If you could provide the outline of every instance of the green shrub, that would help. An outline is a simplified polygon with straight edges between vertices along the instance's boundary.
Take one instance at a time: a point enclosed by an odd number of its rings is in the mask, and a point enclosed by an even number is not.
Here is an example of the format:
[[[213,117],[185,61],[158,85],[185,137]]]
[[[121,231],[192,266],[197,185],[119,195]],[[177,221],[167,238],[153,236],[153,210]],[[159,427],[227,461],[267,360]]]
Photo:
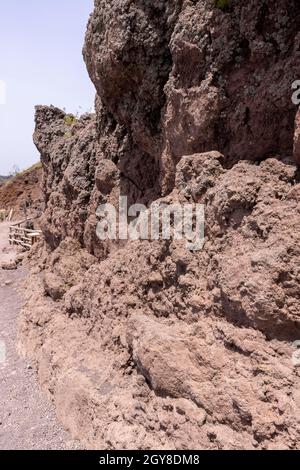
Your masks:
[[[74,115],[70,114],[67,114],[64,119],[66,124],[69,126],[73,126],[77,121],[77,119]]]

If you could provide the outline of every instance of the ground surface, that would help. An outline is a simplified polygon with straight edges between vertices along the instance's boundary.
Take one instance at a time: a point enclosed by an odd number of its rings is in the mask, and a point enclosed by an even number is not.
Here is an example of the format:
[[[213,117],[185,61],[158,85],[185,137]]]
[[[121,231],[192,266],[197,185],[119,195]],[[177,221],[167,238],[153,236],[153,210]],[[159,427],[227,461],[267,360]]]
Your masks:
[[[68,433],[64,432],[57,420],[53,406],[49,404],[38,387],[35,374],[30,365],[19,357],[16,351],[16,338],[18,318],[22,304],[22,299],[17,290],[18,283],[26,276],[26,272],[21,268],[14,271],[5,271],[0,268],[0,362],[1,360],[1,349],[5,343],[6,355],[6,361],[0,364],[0,450],[15,449],[49,449],[54,450],[78,448],[78,444],[72,440]],[[7,250],[8,223],[0,223],[0,264],[14,258],[14,252]]]

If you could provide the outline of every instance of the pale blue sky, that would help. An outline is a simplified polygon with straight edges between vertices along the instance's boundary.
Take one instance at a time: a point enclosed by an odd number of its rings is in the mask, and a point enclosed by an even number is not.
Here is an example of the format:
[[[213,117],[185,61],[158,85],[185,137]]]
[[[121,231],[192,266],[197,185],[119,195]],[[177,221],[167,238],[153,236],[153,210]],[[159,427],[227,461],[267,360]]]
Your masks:
[[[93,0],[0,0],[0,81],[6,82],[7,96],[5,105],[0,105],[0,174],[8,174],[15,164],[24,169],[39,160],[39,155],[32,142],[32,135],[34,127],[34,105],[39,104],[54,105],[65,109],[69,112],[85,112],[93,107],[95,92],[94,87],[88,76],[82,56],[82,49],[86,27],[89,16],[93,9]]]

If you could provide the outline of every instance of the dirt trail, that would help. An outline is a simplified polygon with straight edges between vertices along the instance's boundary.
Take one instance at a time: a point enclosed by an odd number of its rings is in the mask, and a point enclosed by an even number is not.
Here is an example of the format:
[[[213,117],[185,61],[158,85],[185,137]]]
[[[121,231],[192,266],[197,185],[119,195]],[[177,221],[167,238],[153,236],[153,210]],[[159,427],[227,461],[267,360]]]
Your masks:
[[[71,439],[58,422],[53,407],[45,398],[38,387],[35,373],[27,362],[19,358],[16,349],[16,338],[18,317],[22,306],[22,299],[16,288],[19,282],[26,276],[26,272],[23,268],[13,271],[8,271],[0,269],[0,450],[17,449],[29,450],[34,449],[50,449],[54,450],[79,448],[79,444]],[[0,264],[14,259],[15,252],[8,249],[7,243],[9,223],[0,223]],[[3,354],[4,344],[6,352],[5,362],[3,362]]]

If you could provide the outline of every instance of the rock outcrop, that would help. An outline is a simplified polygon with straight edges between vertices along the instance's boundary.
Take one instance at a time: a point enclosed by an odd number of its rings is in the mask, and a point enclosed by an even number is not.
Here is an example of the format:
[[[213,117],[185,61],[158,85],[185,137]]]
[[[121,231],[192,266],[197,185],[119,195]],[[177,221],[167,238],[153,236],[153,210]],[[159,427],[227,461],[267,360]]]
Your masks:
[[[163,194],[173,187],[175,172],[175,167],[182,156],[212,150],[220,150],[231,163],[243,159],[260,160],[272,153],[291,155],[295,106],[292,102],[292,84],[300,75],[299,57],[300,37],[300,6],[297,0],[285,0],[276,3],[271,0],[230,1],[225,11],[215,7],[214,0],[150,2],[146,0],[135,2],[128,0],[96,0],[94,12],[89,23],[84,53],[89,73],[104,106],[118,125],[126,127],[126,136],[131,142],[134,149],[138,148],[139,158],[160,162],[160,184]],[[121,159],[128,168],[126,155],[122,155]]]
[[[121,0],[95,1],[95,10],[89,22],[84,54],[88,69],[97,90],[96,114],[77,119],[53,107],[37,107],[35,141],[43,160],[46,209],[41,222],[45,241],[33,248],[29,258],[33,266],[30,291],[20,326],[20,351],[35,360],[41,384],[56,405],[59,416],[72,433],[91,448],[230,449],[299,449],[300,379],[293,342],[300,338],[300,187],[296,165],[292,162],[295,108],[291,100],[291,86],[299,71],[299,4],[295,1],[278,2],[251,0],[247,3],[232,0],[224,10],[216,7],[213,1],[154,2]],[[183,240],[101,241],[96,237],[97,207],[106,201],[117,206],[120,194],[128,196],[130,203],[145,203],[150,210],[153,202],[200,203],[205,205],[205,244],[202,251],[188,251]],[[297,156],[297,134],[293,151]]]

